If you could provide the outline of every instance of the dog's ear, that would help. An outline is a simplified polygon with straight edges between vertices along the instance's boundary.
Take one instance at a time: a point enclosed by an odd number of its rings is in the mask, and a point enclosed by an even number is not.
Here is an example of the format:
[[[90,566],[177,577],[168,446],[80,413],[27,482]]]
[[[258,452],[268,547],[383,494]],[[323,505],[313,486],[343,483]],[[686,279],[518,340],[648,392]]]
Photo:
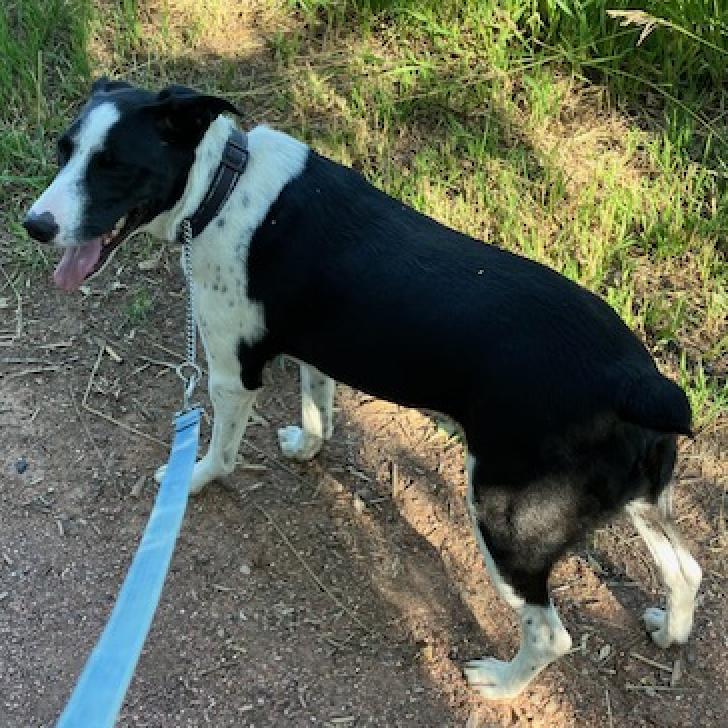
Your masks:
[[[197,146],[210,125],[221,113],[227,112],[242,116],[241,112],[230,102],[217,96],[201,94],[187,87],[174,85],[160,91],[155,102],[148,106],[154,117],[157,128],[165,141],[186,146]]]
[[[118,80],[111,80],[106,76],[102,76],[94,81],[91,88],[91,93],[93,94],[101,92],[107,92],[124,88],[132,88],[132,85],[124,81]]]

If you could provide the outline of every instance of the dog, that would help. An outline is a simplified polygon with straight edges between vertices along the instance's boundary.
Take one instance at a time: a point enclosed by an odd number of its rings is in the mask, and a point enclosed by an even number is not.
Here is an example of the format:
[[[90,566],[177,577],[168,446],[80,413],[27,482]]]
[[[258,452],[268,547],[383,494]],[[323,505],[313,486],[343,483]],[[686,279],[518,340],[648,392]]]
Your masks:
[[[125,239],[142,230],[165,241],[178,241],[182,224],[217,195],[218,203],[191,242],[191,274],[196,292],[195,316],[207,357],[214,418],[209,450],[195,466],[190,492],[232,472],[266,363],[282,353],[300,362],[302,424],[277,431],[283,455],[301,461],[312,459],[331,436],[335,380],[399,404],[442,412],[461,425],[467,444],[468,506],[479,550],[498,592],[520,617],[521,645],[511,662],[487,657],[465,664],[467,682],[488,699],[515,697],[548,665],[570,651],[572,642],[549,595],[547,581],[553,565],[591,530],[626,509],[655,560],[667,593],[666,608],[648,608],[643,619],[654,642],[662,648],[688,640],[702,570],[686,549],[669,514],[670,483],[679,435],[691,435],[691,410],[683,390],[660,374],[647,350],[608,305],[592,293],[545,266],[451,230],[373,187],[358,173],[321,156],[295,138],[261,125],[242,136],[230,116],[240,112],[227,100],[173,85],[157,93],[103,78],[94,83],[89,99],[58,143],[59,173],[26,214],[24,225],[33,239],[58,246],[64,252],[54,275],[56,285],[71,292],[102,269]],[[221,161],[235,132],[245,140],[235,182],[219,192]]]

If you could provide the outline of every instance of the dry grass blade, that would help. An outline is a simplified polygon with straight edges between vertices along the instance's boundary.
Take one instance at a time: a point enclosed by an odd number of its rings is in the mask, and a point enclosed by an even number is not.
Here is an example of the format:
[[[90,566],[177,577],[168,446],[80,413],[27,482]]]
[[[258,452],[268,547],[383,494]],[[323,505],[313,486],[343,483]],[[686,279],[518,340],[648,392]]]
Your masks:
[[[608,724],[609,728],[614,728],[613,716],[610,697],[608,689],[605,689],[605,698],[606,702],[607,716]]]
[[[93,382],[104,355],[105,351],[105,345],[103,342],[99,344],[99,351],[93,367],[89,376],[81,405],[83,409],[100,418],[105,420],[126,431],[166,448],[169,444],[132,426],[120,421],[105,413],[92,407],[88,404],[88,400]]]
[[[323,592],[359,626],[368,633],[371,632],[371,628],[368,626],[327,587],[319,578],[304,559],[295,548],[285,533],[275,521],[261,505],[257,507],[287,546],[290,551],[299,562],[310,577]]]
[[[22,300],[18,290],[15,284],[6,272],[4,266],[0,265],[0,269],[8,285],[12,291],[16,301],[15,316],[15,332],[11,340],[16,340],[20,338],[22,334],[23,321],[22,310]]]
[[[92,444],[99,460],[99,462],[103,471],[108,473],[110,466],[110,462],[106,459],[89,430],[86,422],[82,416],[76,401],[75,395],[72,384],[69,384],[69,395],[78,419],[85,433],[87,438]]]

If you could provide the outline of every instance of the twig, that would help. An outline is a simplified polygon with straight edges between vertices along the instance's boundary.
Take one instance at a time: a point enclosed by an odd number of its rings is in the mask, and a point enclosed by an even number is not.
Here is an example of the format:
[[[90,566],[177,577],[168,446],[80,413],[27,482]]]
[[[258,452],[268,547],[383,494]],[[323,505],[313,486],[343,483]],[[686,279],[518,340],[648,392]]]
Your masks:
[[[692,689],[679,687],[674,687],[667,685],[652,685],[644,684],[646,685],[627,683],[625,686],[628,691],[636,691],[643,690],[648,691],[650,690],[668,692],[673,692],[692,691]]]
[[[672,672],[672,667],[663,663],[660,663],[642,655],[634,651],[630,652],[630,656],[643,662],[654,667],[668,672]]]
[[[391,465],[391,480],[392,498],[393,500],[397,498],[399,494],[399,479],[398,464],[392,460]]]
[[[131,487],[130,495],[135,498],[139,498],[141,494],[143,488],[146,481],[146,476],[142,474],[137,480],[135,484]]]
[[[0,264],[0,270],[5,278],[15,297],[16,301],[16,309],[15,313],[16,317],[16,322],[15,333],[12,337],[13,340],[20,338],[22,333],[22,325],[23,321],[22,314],[22,300],[17,288],[12,280],[5,271],[4,267]]]
[[[90,406],[87,402],[94,379],[99,367],[105,351],[105,345],[99,345],[99,353],[90,374],[81,404],[84,409],[92,414],[105,420],[131,433],[167,448],[167,443],[153,436],[147,434],[136,428],[118,420]]]
[[[34,358],[30,357],[0,357],[0,364],[36,364],[51,365],[51,362],[45,359]]]
[[[610,698],[608,689],[605,689],[605,695],[607,712],[608,724],[609,728],[614,728],[613,716],[612,711]]]
[[[161,446],[166,449],[169,444],[154,436],[148,434],[109,415],[93,408],[88,405],[84,405],[84,409],[92,414],[109,422],[126,431],[136,435]]]
[[[246,437],[241,442],[247,447],[248,447],[267,459],[271,461],[281,469],[289,474],[303,485],[307,485],[308,484],[307,480],[294,470],[269,453],[251,442]]]
[[[37,345],[36,344],[37,348],[48,350],[60,348],[70,348],[73,344],[73,340],[63,341],[54,343],[46,344],[41,344]]]
[[[167,368],[172,369],[176,369],[176,365],[174,363],[157,359],[143,355],[137,353],[136,358],[141,360],[158,366]]]
[[[268,521],[284,542],[289,549],[312,579],[323,592],[340,608],[351,617],[351,619],[367,632],[371,632],[371,628],[362,622],[357,615],[342,602],[319,578],[295,548],[284,532],[262,506],[255,506],[261,511]]]
[[[180,362],[184,361],[186,357],[182,354],[176,351],[156,342],[149,339],[149,344],[154,347],[159,349],[164,352],[171,355]],[[200,366],[200,369],[203,375],[207,375],[207,370],[204,366]]]
[[[33,374],[59,370],[61,366],[55,365],[49,365],[51,366],[33,367],[16,372],[4,374],[0,374],[0,378],[5,379],[6,381],[14,379]]]
[[[87,408],[87,402],[92,384],[99,367],[104,354],[104,347],[99,345],[99,351],[95,362],[90,374],[82,401],[82,407]]]
[[[72,384],[69,384],[69,392],[70,398],[79,421],[84,430],[87,438],[92,444],[96,452],[100,462],[102,470],[108,473],[110,462],[105,460],[103,454],[89,430],[86,422],[82,416],[77,404]]]

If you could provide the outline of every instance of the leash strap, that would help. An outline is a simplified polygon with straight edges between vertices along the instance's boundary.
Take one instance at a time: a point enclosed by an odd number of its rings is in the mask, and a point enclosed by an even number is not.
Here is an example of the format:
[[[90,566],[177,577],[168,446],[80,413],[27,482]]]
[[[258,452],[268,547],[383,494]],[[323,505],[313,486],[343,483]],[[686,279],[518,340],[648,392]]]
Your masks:
[[[195,408],[179,413],[175,419],[175,435],[168,466],[147,525],[106,627],[88,660],[56,728],[112,728],[122,704],[158,604],[186,507],[189,485],[198,447],[201,409]]]

